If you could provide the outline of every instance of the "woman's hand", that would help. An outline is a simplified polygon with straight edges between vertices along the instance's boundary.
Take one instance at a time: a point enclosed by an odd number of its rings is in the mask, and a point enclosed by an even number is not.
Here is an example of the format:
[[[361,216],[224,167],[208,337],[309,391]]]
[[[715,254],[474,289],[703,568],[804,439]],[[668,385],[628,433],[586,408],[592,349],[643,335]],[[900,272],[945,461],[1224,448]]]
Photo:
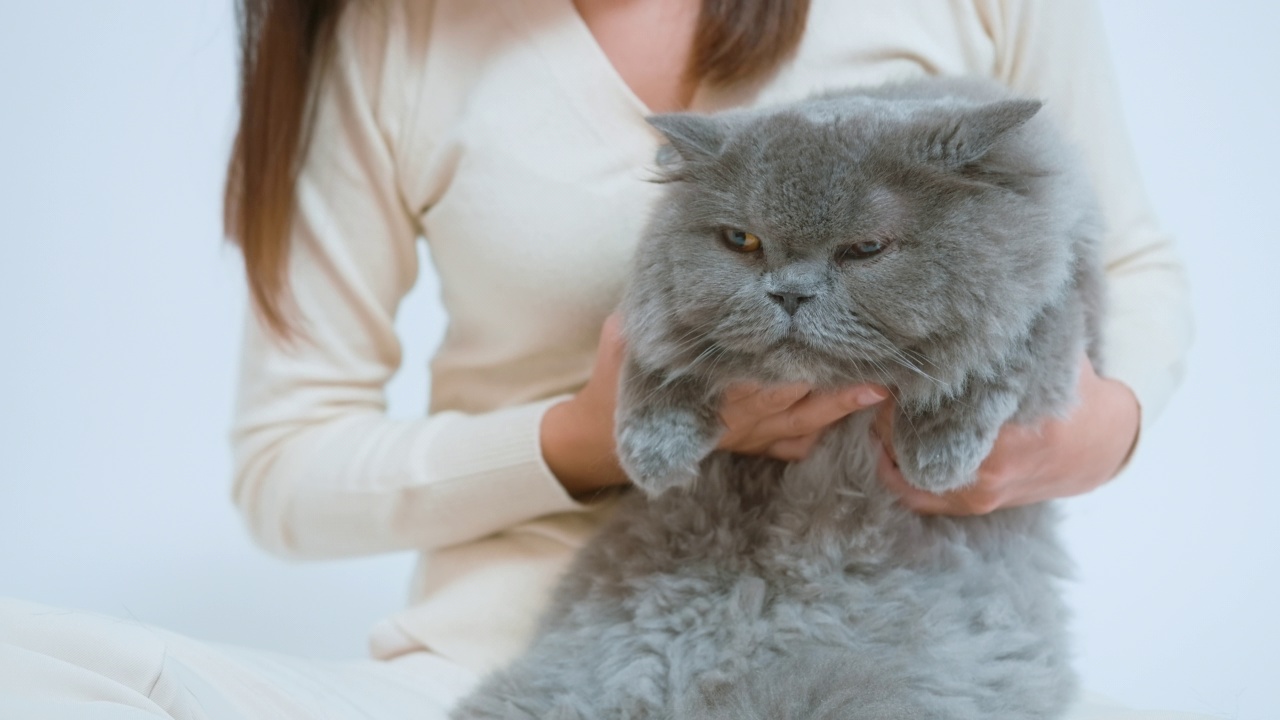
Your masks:
[[[923,514],[954,515],[986,514],[998,509],[1087,493],[1108,481],[1121,470],[1137,440],[1140,423],[1140,407],[1134,394],[1124,383],[1098,376],[1087,358],[1082,361],[1078,389],[1079,403],[1067,418],[1046,420],[1035,426],[1004,425],[991,452],[980,467],[976,484],[939,495],[920,490],[908,484],[896,467],[890,443],[881,442],[880,479],[912,509]],[[878,414],[874,432],[878,438],[892,438],[893,403],[885,403]]]
[[[815,393],[809,385],[795,384],[767,387],[754,384],[741,384],[728,387],[719,413],[726,430],[718,445],[718,449],[752,455],[761,455],[789,461],[805,459],[828,427],[852,413],[883,401],[889,395],[885,389],[872,385],[858,385],[832,392]]]
[[[544,461],[569,492],[575,496],[628,481],[615,459],[614,422],[619,372],[625,355],[619,317],[613,314],[605,322],[591,376],[584,387],[572,397],[549,408],[542,419],[541,442]],[[863,385],[827,393],[814,393],[809,386],[798,384],[769,387],[743,384],[726,389],[719,415],[726,429],[717,449],[794,461],[805,458],[829,426],[856,411],[882,401],[889,394],[882,387]]]
[[[619,373],[625,356],[620,317],[614,313],[605,320],[591,374],[585,386],[572,397],[549,408],[543,416],[541,427],[541,447],[544,460],[554,475],[571,495],[581,495],[611,486],[624,484],[629,481],[617,461],[614,434],[614,421]]]

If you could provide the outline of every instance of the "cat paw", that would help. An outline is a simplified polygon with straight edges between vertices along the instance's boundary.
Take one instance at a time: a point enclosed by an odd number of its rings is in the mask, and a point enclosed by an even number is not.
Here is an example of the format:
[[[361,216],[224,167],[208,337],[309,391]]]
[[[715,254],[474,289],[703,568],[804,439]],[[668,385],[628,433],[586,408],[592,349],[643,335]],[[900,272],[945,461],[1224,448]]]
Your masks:
[[[932,442],[906,443],[906,447],[896,446],[898,466],[905,480],[914,487],[933,493],[942,493],[962,488],[972,484],[977,480],[977,470],[986,454],[983,448],[971,443],[949,442],[936,439]]]
[[[697,477],[700,461],[710,453],[714,446],[714,438],[708,440],[699,420],[692,413],[670,412],[662,414],[652,414],[622,422],[617,435],[618,458],[623,469],[634,484],[650,496],[657,496],[671,489],[689,487]]]

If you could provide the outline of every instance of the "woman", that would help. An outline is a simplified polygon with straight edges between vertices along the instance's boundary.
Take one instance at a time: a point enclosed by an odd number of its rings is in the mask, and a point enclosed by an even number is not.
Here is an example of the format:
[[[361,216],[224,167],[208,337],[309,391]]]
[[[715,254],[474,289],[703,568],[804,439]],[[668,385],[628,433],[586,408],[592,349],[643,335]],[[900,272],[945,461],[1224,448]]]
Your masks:
[[[658,138],[643,120],[653,112],[715,109],[793,99],[819,89],[937,74],[984,74],[1039,98],[1085,150],[1110,221],[1106,252],[1112,289],[1108,379],[1083,365],[1080,406],[1070,418],[1037,428],[1006,427],[975,488],[941,497],[907,489],[886,456],[883,479],[919,512],[963,514],[1084,492],[1113,477],[1137,440],[1140,415],[1153,419],[1175,386],[1190,332],[1182,267],[1145,206],[1121,126],[1096,11],[1090,4],[1036,0],[906,1],[631,0],[390,0],[360,3],[246,1],[243,115],[228,185],[228,227],[244,251],[256,311],[248,318],[235,438],[237,502],[263,546],[299,558],[413,549],[423,552],[409,608],[374,629],[374,661],[332,665],[204,644],[155,630],[15,605],[2,610],[7,672],[0,686],[35,717],[89,717],[72,699],[107,701],[120,716],[198,717],[439,717],[482,671],[517,653],[555,576],[610,509],[611,490],[626,482],[613,459],[611,422],[620,341],[606,318],[616,303],[656,187],[645,178]],[[828,424],[885,398],[880,388],[861,387],[824,395],[786,387],[741,389],[723,407],[726,450],[801,458]],[[421,421],[397,422],[384,417],[383,387],[400,363],[393,313],[417,277],[415,242],[426,236],[451,324],[432,366],[431,414]]]

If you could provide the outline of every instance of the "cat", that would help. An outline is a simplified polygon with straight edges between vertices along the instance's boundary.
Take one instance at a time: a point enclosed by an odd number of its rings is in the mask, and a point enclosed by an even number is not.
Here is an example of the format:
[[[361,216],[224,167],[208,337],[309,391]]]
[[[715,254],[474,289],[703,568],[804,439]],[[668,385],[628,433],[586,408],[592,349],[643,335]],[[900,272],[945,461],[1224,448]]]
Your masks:
[[[904,509],[878,481],[870,411],[855,413],[828,430],[806,460],[791,463],[718,451],[720,395],[731,382],[807,383],[822,391],[871,381],[892,389],[896,403],[891,441],[904,478],[917,487],[937,493],[971,484],[1001,425],[1069,413],[1082,356],[1100,367],[1100,325],[1103,303],[1099,213],[1081,164],[1032,99],[1019,98],[986,80],[932,79],[824,94],[773,108],[658,115],[649,121],[665,138],[656,166],[667,187],[638,246],[634,274],[621,307],[628,350],[620,380],[616,435],[619,459],[635,486],[562,580],[530,650],[487,680],[453,711],[454,720],[535,718],[539,720],[1023,719],[1060,717],[1076,692],[1058,586],[1071,567],[1054,534],[1055,510],[1046,503],[973,517],[924,517]]]

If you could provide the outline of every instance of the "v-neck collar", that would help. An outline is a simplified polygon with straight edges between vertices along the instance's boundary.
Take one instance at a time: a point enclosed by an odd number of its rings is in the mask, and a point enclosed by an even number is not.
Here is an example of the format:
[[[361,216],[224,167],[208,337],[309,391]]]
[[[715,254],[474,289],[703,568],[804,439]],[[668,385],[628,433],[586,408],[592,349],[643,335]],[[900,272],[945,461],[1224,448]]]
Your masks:
[[[566,34],[576,35],[574,46],[580,48],[583,64],[593,70],[598,70],[605,80],[613,85],[636,109],[643,118],[656,113],[635,91],[622,75],[607,54],[574,4],[572,0],[550,0],[562,7],[565,15]]]
[[[613,66],[573,4],[572,0],[500,0],[498,4],[518,27],[519,31],[537,48],[571,102],[583,109],[588,105],[595,110],[588,115],[598,115],[602,109],[616,119],[630,119],[631,124],[648,127],[643,119],[652,114],[650,108],[638,97]]]
[[[569,101],[584,115],[614,125],[621,123],[642,129],[644,138],[651,143],[657,132],[644,120],[655,113],[634,91],[610,60],[571,0],[499,0],[498,5],[545,59]],[[756,81],[734,88],[717,89],[703,85],[696,88],[686,112],[709,112],[752,103],[761,88],[761,83]]]

